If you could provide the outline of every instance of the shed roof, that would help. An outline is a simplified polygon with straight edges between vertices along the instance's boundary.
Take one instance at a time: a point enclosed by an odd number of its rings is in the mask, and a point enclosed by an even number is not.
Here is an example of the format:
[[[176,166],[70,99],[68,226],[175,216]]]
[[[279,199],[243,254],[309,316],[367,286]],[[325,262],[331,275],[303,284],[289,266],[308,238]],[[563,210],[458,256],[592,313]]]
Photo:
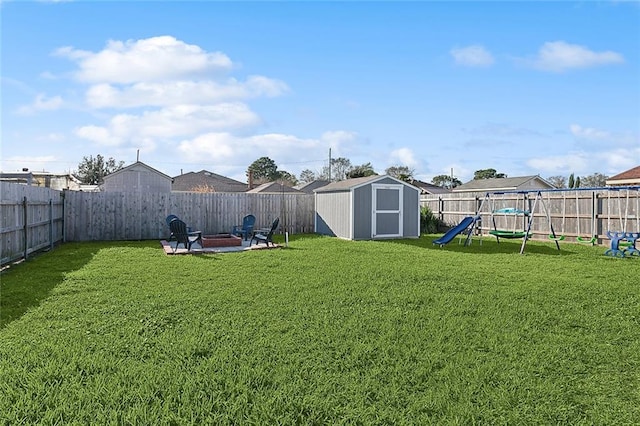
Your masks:
[[[109,179],[116,175],[137,169],[142,168],[150,172],[155,173],[171,181],[172,179],[171,177],[144,163],[137,160],[136,162],[117,171],[105,176],[104,179]]]
[[[172,191],[192,191],[197,188],[210,187],[216,192],[245,192],[249,188],[247,184],[206,170],[202,170],[198,172],[190,172],[173,177]]]
[[[409,186],[419,191],[420,189],[408,183],[388,175],[373,175],[371,176],[348,179],[331,183],[327,185],[315,190],[316,193],[327,192],[347,191],[384,179],[391,179],[397,182],[397,183]]]
[[[453,188],[453,192],[489,191],[514,190],[518,189],[525,184],[533,180],[537,180],[543,189],[551,189],[555,187],[538,175],[534,175],[532,176],[526,176],[506,178],[499,178],[481,179],[473,180],[457,187]]]

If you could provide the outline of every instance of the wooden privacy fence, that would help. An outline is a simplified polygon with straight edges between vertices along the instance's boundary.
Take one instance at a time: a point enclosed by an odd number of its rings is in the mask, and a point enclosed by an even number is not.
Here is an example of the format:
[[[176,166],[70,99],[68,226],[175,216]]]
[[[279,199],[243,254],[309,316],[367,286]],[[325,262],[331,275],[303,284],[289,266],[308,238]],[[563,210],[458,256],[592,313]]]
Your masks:
[[[191,228],[203,231],[204,234],[229,233],[234,225],[241,224],[244,215],[251,214],[256,216],[255,228],[270,227],[272,222],[276,217],[280,217],[280,225],[277,232],[302,233],[314,232],[314,196],[309,194],[194,193],[137,193],[115,192],[89,193],[73,191],[65,191],[65,241],[87,241],[163,239],[169,236],[169,229],[165,220],[168,215],[174,214],[181,218]]]
[[[63,228],[64,206],[61,192],[52,189],[35,187],[4,182],[0,182],[0,264],[5,264],[22,258],[26,258],[35,251],[52,247],[63,240]]]
[[[603,239],[608,239],[606,231],[640,232],[640,189],[624,189],[614,190],[600,189],[591,191],[587,190],[552,192],[541,192],[542,196],[533,212],[533,221],[532,226],[533,238],[544,239],[550,234],[549,219],[557,235],[564,235],[568,241],[575,241],[579,235],[581,238],[596,236],[601,243]],[[474,216],[482,206],[482,221],[479,229],[485,234],[492,229],[491,212],[504,208],[531,209],[523,193],[490,194],[486,200],[485,193],[452,193],[448,194],[422,196],[420,206],[427,206],[443,222],[450,226],[457,224],[466,216]],[[495,213],[496,229],[523,231],[527,218],[522,216]],[[526,195],[533,205],[536,197],[536,192],[531,192]]]

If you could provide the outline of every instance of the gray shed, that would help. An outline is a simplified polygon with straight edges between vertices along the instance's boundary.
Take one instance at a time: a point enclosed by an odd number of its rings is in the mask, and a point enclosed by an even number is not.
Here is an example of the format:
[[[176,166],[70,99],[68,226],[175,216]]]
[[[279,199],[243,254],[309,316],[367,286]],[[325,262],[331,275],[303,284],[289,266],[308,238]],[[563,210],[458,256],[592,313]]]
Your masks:
[[[354,240],[361,240],[395,238],[418,238],[420,234],[420,190],[412,185],[387,175],[349,179],[329,184],[315,191],[315,233]]]
[[[100,189],[105,192],[137,192],[141,193],[156,192],[171,192],[172,178],[165,174],[141,162],[137,162],[129,166],[123,168],[104,177],[103,183]]]

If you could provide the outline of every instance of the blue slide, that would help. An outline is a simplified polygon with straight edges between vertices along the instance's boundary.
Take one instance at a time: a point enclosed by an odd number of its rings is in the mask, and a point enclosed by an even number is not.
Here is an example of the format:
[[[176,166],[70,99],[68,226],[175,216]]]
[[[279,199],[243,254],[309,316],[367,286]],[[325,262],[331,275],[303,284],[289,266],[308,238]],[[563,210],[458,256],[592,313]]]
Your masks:
[[[461,222],[438,239],[433,241],[433,244],[437,244],[441,246],[446,244],[453,240],[456,236],[464,231],[475,223],[475,222],[481,218],[478,216],[473,217],[469,216],[464,218]]]

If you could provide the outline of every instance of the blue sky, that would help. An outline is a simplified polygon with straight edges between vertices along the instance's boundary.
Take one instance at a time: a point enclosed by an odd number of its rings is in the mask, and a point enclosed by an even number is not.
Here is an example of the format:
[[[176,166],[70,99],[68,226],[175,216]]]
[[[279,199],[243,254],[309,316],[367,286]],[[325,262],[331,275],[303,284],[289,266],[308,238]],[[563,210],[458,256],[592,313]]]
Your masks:
[[[98,154],[131,164],[137,159],[171,176],[204,169],[244,181],[247,166],[263,155],[272,158],[281,169],[297,175],[306,168],[320,173],[329,156],[348,158],[354,166],[370,162],[379,174],[389,166],[408,165],[419,179],[430,181],[433,176],[452,172],[463,182],[471,179],[475,170],[493,168],[510,176],[615,174],[640,164],[640,2],[589,2],[195,2],[57,1],[25,2],[1,1],[1,171],[9,172],[23,169],[63,172],[75,170],[83,157]]]

